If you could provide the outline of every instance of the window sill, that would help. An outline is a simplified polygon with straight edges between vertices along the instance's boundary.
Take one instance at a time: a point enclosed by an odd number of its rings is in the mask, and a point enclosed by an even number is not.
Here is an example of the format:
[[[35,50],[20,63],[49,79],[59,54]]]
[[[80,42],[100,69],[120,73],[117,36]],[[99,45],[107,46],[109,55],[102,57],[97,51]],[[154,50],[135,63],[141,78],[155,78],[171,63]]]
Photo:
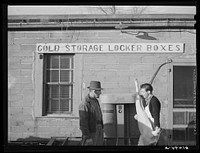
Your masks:
[[[66,118],[79,119],[79,116],[75,116],[70,114],[60,114],[62,115],[56,114],[49,114],[51,115],[41,116],[36,118]]]

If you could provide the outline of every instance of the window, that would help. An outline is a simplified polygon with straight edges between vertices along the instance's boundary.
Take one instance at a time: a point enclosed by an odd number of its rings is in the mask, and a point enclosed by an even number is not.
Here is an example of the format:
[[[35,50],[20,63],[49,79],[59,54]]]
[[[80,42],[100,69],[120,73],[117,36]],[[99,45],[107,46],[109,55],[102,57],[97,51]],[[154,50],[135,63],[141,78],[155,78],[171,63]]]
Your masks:
[[[196,101],[196,70],[195,66],[174,66],[174,95],[174,102],[173,104],[175,108],[191,107],[195,107]]]
[[[44,95],[43,100],[43,115],[52,114],[71,114],[73,110],[73,86],[74,66],[73,55],[54,55],[48,54],[44,56],[44,75],[43,81],[44,79],[43,86],[43,91]]]
[[[196,92],[196,66],[173,66],[173,129],[172,133],[174,142],[179,142],[187,144],[190,144],[188,143],[189,141],[191,145],[196,143]]]

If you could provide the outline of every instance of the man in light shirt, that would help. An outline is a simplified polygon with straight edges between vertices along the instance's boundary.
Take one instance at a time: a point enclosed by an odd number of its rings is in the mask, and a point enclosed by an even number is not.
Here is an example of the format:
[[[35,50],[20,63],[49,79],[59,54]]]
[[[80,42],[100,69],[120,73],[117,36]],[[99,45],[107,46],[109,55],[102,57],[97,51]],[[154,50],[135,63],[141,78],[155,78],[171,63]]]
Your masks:
[[[153,95],[152,90],[153,92],[153,88],[151,84],[145,83],[140,86],[140,96],[142,96],[141,98],[145,101],[143,101],[144,106],[144,110],[148,118],[152,125],[152,130],[153,128],[152,134],[154,137],[158,137],[160,133],[161,129],[160,128],[160,112],[161,106],[160,102],[157,97]],[[144,140],[142,139],[146,139],[143,137],[141,135],[138,144],[139,145],[144,145]],[[152,141],[152,142],[153,143],[149,142],[149,145],[156,145],[157,143],[156,141]],[[138,120],[138,116],[137,114],[133,117],[137,120]],[[150,138],[149,140],[151,140]],[[152,140],[154,140],[153,138]]]

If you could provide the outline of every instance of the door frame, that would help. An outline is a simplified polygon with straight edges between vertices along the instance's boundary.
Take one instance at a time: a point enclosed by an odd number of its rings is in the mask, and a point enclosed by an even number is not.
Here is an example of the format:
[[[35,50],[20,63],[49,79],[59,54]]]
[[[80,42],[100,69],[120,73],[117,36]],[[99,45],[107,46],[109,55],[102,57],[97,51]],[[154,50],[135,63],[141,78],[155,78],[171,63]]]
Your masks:
[[[173,133],[172,135],[173,129],[173,108],[174,110],[173,105],[173,66],[196,66],[196,59],[173,59],[173,62],[169,64],[169,92],[168,115],[168,119],[169,123],[168,125],[168,129],[170,129],[168,135],[169,133],[168,138],[169,138],[168,141],[168,145],[185,145],[186,141],[184,142],[180,142],[180,143],[176,141],[176,142],[175,144],[172,137]],[[194,144],[190,142],[188,141],[187,141],[187,145],[192,145]]]

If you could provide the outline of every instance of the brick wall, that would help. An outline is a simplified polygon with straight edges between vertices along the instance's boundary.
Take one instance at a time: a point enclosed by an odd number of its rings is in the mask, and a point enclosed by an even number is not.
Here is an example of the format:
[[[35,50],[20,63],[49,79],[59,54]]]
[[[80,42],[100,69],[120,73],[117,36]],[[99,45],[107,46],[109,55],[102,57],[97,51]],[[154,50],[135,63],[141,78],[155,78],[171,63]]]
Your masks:
[[[151,35],[159,39],[157,40],[151,41],[139,39],[132,35],[122,34],[118,31],[105,31],[101,30],[99,31],[46,31],[24,32],[8,32],[8,107],[8,140],[15,140],[19,138],[25,138],[31,136],[44,137],[48,138],[52,136],[80,136],[81,134],[78,126],[79,122],[77,116],[71,118],[35,117],[33,107],[35,100],[34,94],[35,90],[34,83],[34,75],[35,71],[34,67],[36,43],[106,43],[110,42],[113,43],[170,43],[180,43],[178,42],[186,43],[185,53],[181,54],[119,54],[83,54],[83,68],[82,80],[87,86],[91,80],[97,80],[101,81],[104,88],[103,94],[118,93],[135,93],[134,79],[137,78],[140,83],[149,82],[152,76],[158,67],[169,58],[195,58],[196,52],[195,35],[187,32],[168,32],[155,33]],[[166,65],[159,72],[153,84],[154,88],[154,93],[160,100],[162,104],[161,126],[167,127],[167,121],[168,99],[166,90],[168,87],[168,70]],[[74,101],[76,108],[80,102]]]

